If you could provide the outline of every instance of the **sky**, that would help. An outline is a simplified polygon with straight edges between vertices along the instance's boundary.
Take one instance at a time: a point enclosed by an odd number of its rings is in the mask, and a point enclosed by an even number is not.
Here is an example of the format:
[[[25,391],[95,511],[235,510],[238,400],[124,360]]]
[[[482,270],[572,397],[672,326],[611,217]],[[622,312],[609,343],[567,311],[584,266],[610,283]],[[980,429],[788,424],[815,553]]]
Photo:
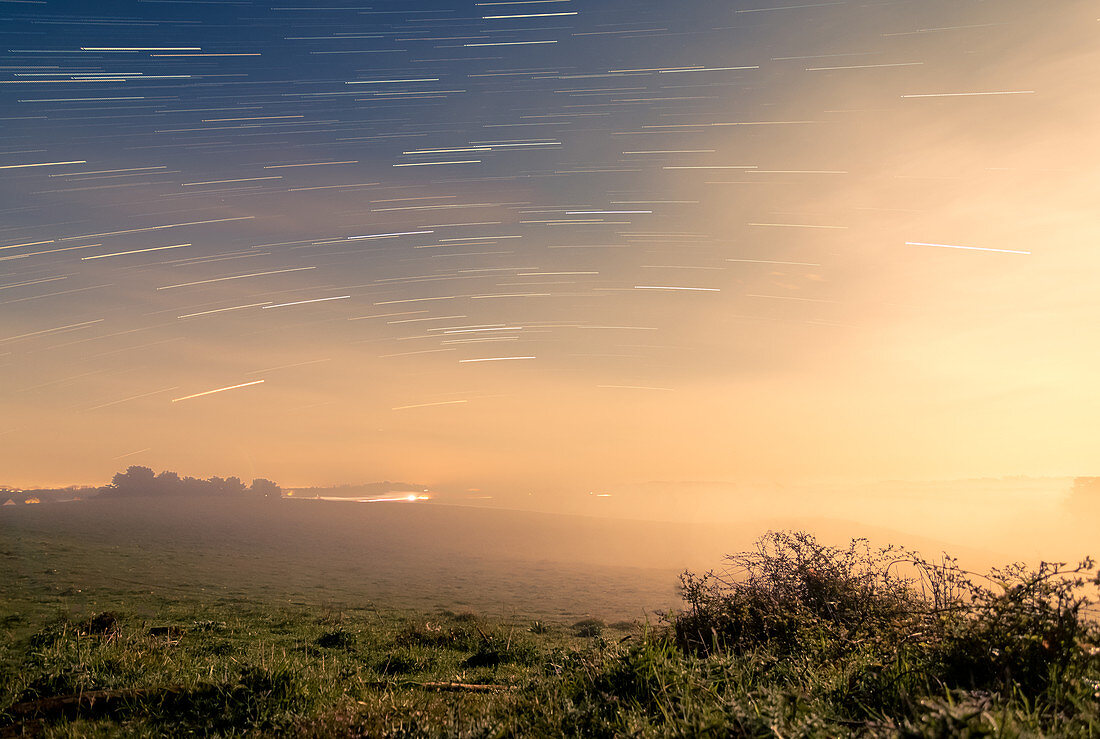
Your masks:
[[[1094,3],[1029,1],[543,0],[537,2],[156,0],[116,2],[0,0],[0,483],[30,486],[104,482],[131,463],[200,476],[268,477],[290,486],[397,479],[477,494],[550,496],[660,480],[787,483],[1097,474],[1100,344],[1100,219],[1100,108]]]

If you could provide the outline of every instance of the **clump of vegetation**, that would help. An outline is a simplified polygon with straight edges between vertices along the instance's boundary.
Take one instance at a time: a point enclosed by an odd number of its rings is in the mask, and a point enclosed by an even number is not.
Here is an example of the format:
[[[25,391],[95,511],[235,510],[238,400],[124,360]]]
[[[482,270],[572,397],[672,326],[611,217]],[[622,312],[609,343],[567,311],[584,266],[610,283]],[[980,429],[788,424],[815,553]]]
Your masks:
[[[708,572],[700,576],[685,572],[681,577],[682,592],[689,609],[670,618],[679,645],[685,650],[704,655],[716,650],[742,652],[764,648],[779,656],[826,648],[834,658],[870,640],[885,640],[894,644],[898,629],[904,630],[909,616],[919,610],[920,595],[895,568],[906,554],[896,549],[872,550],[864,540],[854,540],[846,549],[824,546],[805,533],[772,533],[758,541],[754,550],[726,557],[730,565],[723,573]]]
[[[1098,635],[1096,624],[1083,618],[1091,601],[1087,593],[1100,587],[1100,575],[1088,578],[1094,571],[1094,562],[1089,558],[1072,568],[1063,563],[1043,563],[1034,571],[1020,565],[994,570],[987,579],[976,581],[965,580],[956,566],[922,570],[926,576],[938,577],[954,590],[953,597],[935,599],[926,619],[939,628],[936,641],[925,640],[929,670],[946,683],[980,689],[1007,691],[1015,689],[1027,695],[1038,695],[1078,678],[1094,654]]]
[[[116,635],[119,629],[119,622],[117,614],[109,611],[95,614],[90,616],[77,626],[81,633],[99,635],[106,637],[110,637]]]
[[[352,650],[356,647],[356,635],[347,629],[339,628],[332,631],[329,631],[317,638],[316,645],[322,648]]]
[[[426,672],[433,667],[434,661],[429,654],[425,654],[406,648],[400,648],[392,651],[383,659],[379,660],[375,668],[380,675],[401,675]]]
[[[406,626],[397,636],[398,643],[404,646],[416,646],[459,651],[469,651],[477,649],[484,639],[481,625],[473,621],[464,621],[448,623],[435,623],[430,622],[419,622]]]
[[[1034,571],[1018,564],[980,576],[964,571],[948,556],[936,563],[897,548],[872,549],[861,539],[844,548],[828,547],[806,533],[772,533],[759,540],[754,550],[727,557],[730,566],[724,573],[684,574],[681,579],[687,610],[666,617],[676,644],[686,653],[703,657],[726,654],[774,660],[775,671],[796,682],[833,673],[843,679],[829,689],[833,702],[854,718],[868,720],[913,712],[922,701],[944,717],[959,716],[958,705],[980,705],[991,700],[1042,708],[1062,717],[1090,715],[1070,695],[1095,683],[1100,630],[1087,611],[1100,587],[1100,577],[1091,558],[1071,567],[1063,563],[1043,563]],[[946,714],[941,699],[953,707]]]
[[[461,664],[468,667],[496,667],[503,664],[509,664],[530,665],[535,663],[538,653],[534,646],[514,633],[502,633],[498,630],[485,635],[481,643],[472,655]]]
[[[605,625],[602,620],[593,618],[579,620],[572,625],[571,629],[574,635],[584,638],[598,637],[602,635]]]

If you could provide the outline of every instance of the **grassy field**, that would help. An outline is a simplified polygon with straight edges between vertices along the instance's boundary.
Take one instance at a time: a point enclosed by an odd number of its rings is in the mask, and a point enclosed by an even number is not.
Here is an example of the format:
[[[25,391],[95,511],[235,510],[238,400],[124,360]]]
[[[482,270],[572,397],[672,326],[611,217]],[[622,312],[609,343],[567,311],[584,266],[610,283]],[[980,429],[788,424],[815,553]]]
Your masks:
[[[646,548],[634,529],[598,528],[576,533],[577,521],[546,520],[541,534],[569,549],[555,559],[514,529],[516,518],[477,512],[315,507],[278,504],[259,513],[236,502],[159,507],[113,502],[49,506],[0,519],[0,554],[11,577],[0,579],[0,735],[99,736],[253,735],[434,737],[588,736],[818,736],[1100,736],[1100,638],[1084,597],[1098,590],[1092,567],[1001,571],[1000,584],[965,573],[947,559],[933,563],[864,546],[830,547],[804,535],[773,535],[726,562],[739,576],[687,576],[680,600],[675,571],[660,565],[677,550],[668,541],[637,557],[646,567],[600,564],[607,552]]]
[[[691,538],[681,528],[639,522],[627,524],[586,518],[425,505],[332,503],[290,500],[272,504],[245,500],[163,500],[135,499],[26,506],[0,511],[0,545],[9,578],[0,579],[0,609],[25,613],[44,604],[81,610],[116,609],[151,596],[232,603],[242,599],[285,605],[341,604],[354,608],[379,606],[429,612],[439,609],[470,610],[495,616],[566,620],[595,616],[607,619],[642,618],[645,611],[676,605],[677,571],[703,558],[691,552]],[[717,551],[704,561],[715,562]]]

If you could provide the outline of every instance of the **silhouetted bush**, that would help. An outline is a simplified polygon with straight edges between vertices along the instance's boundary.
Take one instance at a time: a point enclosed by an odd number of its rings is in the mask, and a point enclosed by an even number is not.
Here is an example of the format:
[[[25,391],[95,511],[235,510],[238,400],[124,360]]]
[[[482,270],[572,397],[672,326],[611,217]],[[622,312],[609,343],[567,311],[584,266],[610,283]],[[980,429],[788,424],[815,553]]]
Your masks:
[[[1084,610],[1090,602],[1085,592],[1086,584],[1098,586],[1100,578],[1087,583],[1084,575],[1093,571],[1093,561],[1087,560],[1072,568],[1060,563],[1042,563],[1036,571],[1017,565],[993,571],[988,579],[992,586],[982,582],[967,582],[967,591],[940,622],[943,626],[938,642],[928,654],[931,669],[946,683],[953,686],[1006,690],[1014,686],[1029,696],[1043,691],[1074,673],[1089,656],[1082,643],[1097,637],[1096,623],[1085,620]],[[932,612],[932,616],[945,614],[940,610]]]
[[[782,655],[823,644],[842,651],[869,638],[891,638],[920,604],[919,595],[910,588],[910,581],[893,571],[902,552],[896,549],[872,550],[864,540],[854,540],[844,549],[823,545],[808,533],[772,533],[758,540],[754,550],[726,557],[731,566],[723,573],[708,572],[701,576],[686,572],[681,576],[682,595],[690,607],[671,621],[679,644],[686,649],[703,655],[716,648],[741,652],[765,647]]]
[[[899,548],[872,549],[861,539],[844,548],[825,546],[806,533],[769,533],[751,551],[726,557],[732,566],[726,573],[682,574],[682,594],[689,608],[668,616],[675,642],[683,651],[701,656],[718,653],[769,654],[778,659],[795,658],[801,663],[822,665],[849,658],[850,675],[840,691],[856,703],[863,698],[900,706],[915,692],[926,694],[947,689],[1014,692],[1033,698],[1081,675],[1095,657],[1100,630],[1087,614],[1090,597],[1100,591],[1100,576],[1089,558],[1075,567],[1044,562],[1035,571],[1018,564],[980,576],[964,571],[949,556],[935,563]]]

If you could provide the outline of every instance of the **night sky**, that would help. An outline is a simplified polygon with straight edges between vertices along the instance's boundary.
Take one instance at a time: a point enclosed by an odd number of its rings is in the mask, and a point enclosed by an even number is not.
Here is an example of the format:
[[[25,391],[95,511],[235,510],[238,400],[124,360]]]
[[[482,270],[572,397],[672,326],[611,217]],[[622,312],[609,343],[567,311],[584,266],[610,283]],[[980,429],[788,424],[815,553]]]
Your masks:
[[[180,0],[118,2],[0,1],[0,484],[99,483],[128,464],[310,484],[398,479],[472,493],[565,495],[623,481],[864,479],[1095,473],[1100,385],[1100,290],[1098,30],[1095,3],[952,0],[793,2],[789,0],[288,3]]]

